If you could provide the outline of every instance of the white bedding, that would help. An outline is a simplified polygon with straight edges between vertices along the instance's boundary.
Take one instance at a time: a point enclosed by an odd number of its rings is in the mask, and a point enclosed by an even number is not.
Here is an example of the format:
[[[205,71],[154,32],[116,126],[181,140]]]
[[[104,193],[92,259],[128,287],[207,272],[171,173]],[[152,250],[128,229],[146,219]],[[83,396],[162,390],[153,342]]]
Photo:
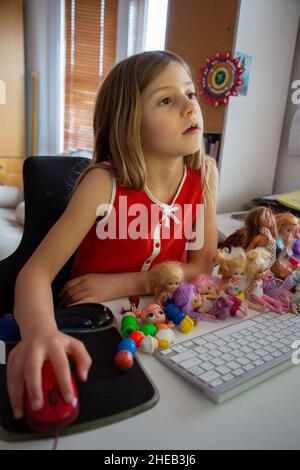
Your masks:
[[[15,208],[6,208],[0,207],[0,260],[6,258],[15,251],[19,244],[21,240],[23,231],[23,226],[17,221]]]

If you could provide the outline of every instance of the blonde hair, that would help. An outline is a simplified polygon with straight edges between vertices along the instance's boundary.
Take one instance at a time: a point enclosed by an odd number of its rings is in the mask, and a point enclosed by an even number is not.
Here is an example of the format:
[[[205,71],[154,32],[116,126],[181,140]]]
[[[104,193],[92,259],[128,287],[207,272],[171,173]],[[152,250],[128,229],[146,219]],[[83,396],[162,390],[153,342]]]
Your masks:
[[[280,213],[275,215],[275,219],[277,227],[278,232],[279,234],[281,230],[284,225],[295,225],[295,230],[299,222],[299,219],[295,216],[292,214],[288,212],[285,213]]]
[[[252,277],[258,270],[259,269],[265,269],[269,267],[270,261],[270,254],[263,248],[256,248],[252,250],[251,250],[246,254],[247,258],[247,267],[246,271],[247,275],[248,276]]]
[[[156,299],[162,292],[166,290],[166,284],[171,280],[175,280],[176,282],[180,282],[184,280],[184,272],[182,267],[180,263],[175,261],[168,261],[156,265],[148,271],[145,282],[146,292],[153,294]]]
[[[228,248],[218,249],[217,254],[215,258],[215,263],[219,265],[219,274],[225,277],[231,277],[233,271],[238,268],[246,270],[247,263],[247,259],[245,251],[240,247],[232,247],[230,252]]]
[[[91,164],[78,180],[78,184],[89,170],[95,167],[103,167],[110,170],[122,185],[135,190],[144,190],[146,179],[146,167],[142,149],[140,132],[142,111],[141,97],[143,92],[152,81],[171,63],[178,63],[183,66],[193,81],[192,73],[189,67],[180,56],[172,52],[166,51],[149,51],[134,55],[118,63],[108,74],[99,90],[95,105],[93,122],[94,138],[94,150]],[[183,156],[185,162],[191,169],[201,169],[201,175],[203,187],[211,198],[212,190],[208,184],[212,159],[204,155],[202,148],[193,154]]]

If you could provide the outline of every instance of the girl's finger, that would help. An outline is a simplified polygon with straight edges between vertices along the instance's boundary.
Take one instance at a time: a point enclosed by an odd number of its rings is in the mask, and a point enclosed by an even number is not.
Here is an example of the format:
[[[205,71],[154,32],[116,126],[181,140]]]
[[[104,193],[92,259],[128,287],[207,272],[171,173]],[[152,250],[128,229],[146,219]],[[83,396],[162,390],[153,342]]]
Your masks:
[[[92,360],[83,343],[77,340],[72,340],[68,347],[68,354],[73,357],[74,361],[75,361],[77,373],[79,377],[83,382],[87,380],[88,373],[92,363]]]
[[[13,368],[10,363],[12,362],[8,361],[7,370],[7,382],[8,392],[10,400],[14,415],[16,419],[21,419],[24,413],[23,406],[23,399],[24,387],[22,371],[23,364],[15,359]]]
[[[65,292],[77,285],[81,283],[82,281],[82,277],[79,277],[72,279],[65,284],[61,290],[59,294],[60,297],[64,295]]]
[[[26,360],[24,370],[24,378],[26,387],[32,410],[37,411],[43,407],[44,401],[42,386],[42,369],[45,358],[43,353],[37,352]]]
[[[59,385],[63,398],[66,403],[72,403],[75,397],[73,388],[71,380],[71,373],[68,359],[65,351],[63,347],[59,346],[52,349],[49,353],[49,358],[53,366]]]

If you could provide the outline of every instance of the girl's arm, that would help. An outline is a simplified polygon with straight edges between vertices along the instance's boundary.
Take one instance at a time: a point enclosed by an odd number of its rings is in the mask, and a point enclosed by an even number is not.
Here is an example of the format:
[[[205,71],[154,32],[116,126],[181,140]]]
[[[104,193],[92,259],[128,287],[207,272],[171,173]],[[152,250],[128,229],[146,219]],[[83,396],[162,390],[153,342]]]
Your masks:
[[[15,291],[14,315],[20,328],[22,340],[14,349],[9,356],[8,365],[8,388],[11,401],[16,417],[21,417],[23,413],[23,391],[25,382],[27,387],[30,400],[36,410],[42,407],[43,401],[41,386],[41,370],[43,363],[46,358],[50,359],[56,371],[57,377],[65,400],[69,402],[73,395],[68,362],[66,354],[73,356],[77,365],[77,370],[82,379],[86,378],[88,370],[91,364],[91,359],[81,342],[58,332],[54,318],[54,309],[52,297],[51,283],[58,272],[74,252],[96,219],[96,209],[100,203],[107,203],[110,199],[112,187],[111,176],[104,170],[97,168],[88,172],[74,193],[64,213],[52,228],[22,269],[17,277]]]
[[[212,274],[214,265],[213,260],[216,255],[218,239],[216,214],[218,187],[218,171],[214,162],[211,159],[207,161],[210,168],[210,172],[208,180],[208,185],[210,189],[211,195],[206,194],[204,198],[204,221],[202,221],[205,227],[196,227],[198,240],[203,240],[203,247],[196,250],[191,249],[188,253],[188,262],[183,266],[187,280],[193,280],[201,273]]]

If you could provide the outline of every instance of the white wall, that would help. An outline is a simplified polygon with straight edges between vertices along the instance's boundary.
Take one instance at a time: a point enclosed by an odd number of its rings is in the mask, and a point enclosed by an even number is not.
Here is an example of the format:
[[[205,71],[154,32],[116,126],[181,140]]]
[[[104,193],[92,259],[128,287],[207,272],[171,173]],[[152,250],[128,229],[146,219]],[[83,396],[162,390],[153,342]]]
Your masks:
[[[292,95],[295,91],[291,86],[295,80],[300,80],[300,25],[299,25],[297,41],[291,78],[287,102],[282,135],[274,185],[273,193],[277,193],[288,192],[300,188],[300,156],[289,155],[288,149],[288,145],[290,130],[290,128],[294,114],[298,106],[292,102]]]
[[[247,97],[235,97],[231,98],[226,112],[220,166],[220,186],[218,212],[239,210],[254,197],[272,193],[277,159],[293,60],[300,12],[300,0],[241,0],[235,43],[235,51],[240,51],[252,56],[252,65]]]

